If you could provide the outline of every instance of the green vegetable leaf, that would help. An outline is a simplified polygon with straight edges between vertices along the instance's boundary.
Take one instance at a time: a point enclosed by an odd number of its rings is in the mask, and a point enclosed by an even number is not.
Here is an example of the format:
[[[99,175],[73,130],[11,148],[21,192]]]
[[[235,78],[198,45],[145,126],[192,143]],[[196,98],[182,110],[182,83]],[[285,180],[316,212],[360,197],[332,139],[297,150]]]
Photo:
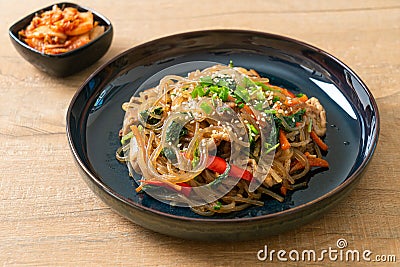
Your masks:
[[[195,168],[198,164],[200,160],[200,153],[198,145],[198,143],[197,141],[195,145],[197,146],[195,150],[194,150],[192,163],[192,167]]]
[[[220,79],[217,83],[218,86],[223,87],[228,87],[229,85],[229,83],[224,79]]]
[[[305,113],[305,109],[302,109],[293,114],[288,116],[284,116],[282,117],[286,122],[289,126],[289,127],[293,128],[295,127],[297,122],[301,122],[304,114]],[[275,116],[274,117],[275,123],[277,127],[279,127],[284,128],[280,119]]]
[[[153,113],[156,115],[162,115],[163,111],[163,108],[162,107],[158,107],[154,109],[153,108]]]
[[[263,101],[265,100],[265,93],[264,95],[263,91],[258,91],[256,94],[258,100]]]
[[[162,155],[164,155],[170,162],[175,163],[177,162],[177,158],[175,152],[174,154],[174,150],[169,147],[164,147],[162,150]]]
[[[206,95],[204,91],[203,86],[199,85],[195,87],[191,93],[192,98],[195,98],[199,96],[200,97],[204,97],[202,96]]]
[[[203,76],[205,77],[201,77],[200,80],[201,84],[204,85],[210,85],[214,84],[214,83],[211,77],[209,76]]]
[[[271,109],[263,111],[267,114],[275,114],[278,112],[274,109]]]
[[[280,100],[281,99],[277,96],[274,96],[272,100],[273,104],[274,103]]]
[[[153,125],[159,122],[161,120],[153,117],[152,117],[148,110],[144,110],[145,111],[141,111],[139,114],[143,121],[149,124]]]
[[[253,124],[249,123],[246,124],[248,129],[249,129],[249,131],[257,135],[258,134],[259,134],[258,130],[257,129]]]
[[[220,210],[222,205],[222,203],[218,201],[217,201],[213,208],[215,209],[213,210]]]
[[[261,86],[263,90],[268,91],[278,91],[278,90],[271,87],[261,82],[254,82],[257,86]]]
[[[127,134],[123,136],[122,136],[121,140],[121,144],[123,145],[129,140],[133,137],[133,133],[132,131]]]
[[[200,108],[207,114],[211,114],[213,110],[212,106],[210,106],[207,102],[203,102],[200,104]]]
[[[272,145],[268,143],[269,147],[265,152],[267,154],[276,149],[280,144],[279,143],[272,146]]]
[[[246,103],[250,101],[250,95],[249,93],[244,87],[237,85],[235,90],[234,93],[237,96],[241,99]]]
[[[310,117],[308,126],[307,131],[308,132],[310,133],[312,130],[312,125],[313,121]]]
[[[231,165],[227,162],[226,163],[226,167],[225,171],[221,174],[213,181],[209,183],[209,186],[215,186],[219,184],[225,179],[227,178],[231,169]]]
[[[254,83],[251,79],[247,78],[249,77],[244,77],[243,81],[245,85],[246,88],[252,87],[256,87],[255,81]]]
[[[258,102],[254,107],[256,110],[261,111],[263,110],[263,103],[262,102]]]
[[[183,127],[182,123],[176,122],[177,121],[172,121],[172,122],[169,126],[166,131],[166,142],[174,142],[178,141],[181,137],[187,134],[188,130],[184,127]]]
[[[229,88],[227,87],[222,87],[220,92],[219,92],[218,96],[221,100],[225,102],[226,101],[228,100],[229,94]]]

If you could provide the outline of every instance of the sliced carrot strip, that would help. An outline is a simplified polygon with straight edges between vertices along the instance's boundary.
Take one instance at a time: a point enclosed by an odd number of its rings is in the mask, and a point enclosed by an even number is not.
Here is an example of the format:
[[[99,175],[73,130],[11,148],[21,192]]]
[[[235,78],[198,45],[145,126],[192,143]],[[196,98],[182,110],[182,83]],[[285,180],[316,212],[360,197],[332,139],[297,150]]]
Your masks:
[[[283,184],[280,189],[280,193],[284,196],[286,196],[287,192],[287,189]]]
[[[329,163],[325,160],[320,158],[308,157],[308,162],[309,160],[310,167],[322,167],[329,168]]]
[[[280,128],[279,135],[279,139],[282,151],[283,150],[285,150],[290,148],[291,146],[286,136],[285,132],[281,129]]]
[[[303,94],[302,96],[297,99],[301,102],[306,102],[308,99],[307,95]]]
[[[316,131],[311,131],[310,135],[313,140],[323,151],[327,151],[328,150],[328,146],[325,144],[315,132]]]

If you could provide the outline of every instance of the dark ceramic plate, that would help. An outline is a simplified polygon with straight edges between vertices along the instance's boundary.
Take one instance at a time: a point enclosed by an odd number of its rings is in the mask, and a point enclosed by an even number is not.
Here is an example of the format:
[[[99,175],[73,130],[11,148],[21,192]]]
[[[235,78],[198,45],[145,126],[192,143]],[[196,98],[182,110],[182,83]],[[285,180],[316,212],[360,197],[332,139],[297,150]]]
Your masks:
[[[37,68],[53,76],[62,77],[71,75],[84,69],[91,65],[101,58],[108,50],[111,44],[113,35],[113,26],[109,20],[97,12],[91,9],[83,7],[73,3],[63,2],[55,4],[62,9],[68,7],[76,8],[80,12],[92,12],[95,21],[97,21],[100,25],[105,27],[104,33],[94,40],[83,46],[65,53],[54,55],[45,54],[32,48],[22,40],[20,39],[19,34],[20,31],[28,26],[36,14],[40,14],[45,11],[51,10],[54,4],[41,9],[30,14],[12,25],[9,30],[10,40],[20,55]]]
[[[102,200],[119,213],[136,223],[152,230],[169,235],[190,239],[211,240],[238,240],[260,238],[297,227],[324,213],[347,195],[356,185],[371,158],[377,143],[379,130],[379,119],[377,106],[370,92],[354,72],[334,57],[315,47],[289,38],[265,33],[234,30],[214,30],[185,33],[158,39],[133,48],[116,57],[91,75],[77,92],[70,105],[67,116],[67,132],[70,145],[80,171],[87,184]],[[267,198],[263,207],[254,207],[234,214],[203,217],[195,214],[188,208],[174,207],[161,203],[147,195],[135,193],[135,182],[129,177],[127,167],[115,160],[115,152],[119,145],[118,132],[121,127],[124,114],[120,105],[138,90],[143,90],[158,83],[159,79],[166,74],[186,75],[190,71],[206,67],[216,62],[228,64],[231,59],[236,65],[254,69],[271,80],[273,84],[281,85],[296,92],[303,92],[310,96],[317,96],[327,111],[328,128],[325,140],[330,148],[326,158],[330,163],[330,170],[312,173],[308,187],[291,193],[283,203]]]

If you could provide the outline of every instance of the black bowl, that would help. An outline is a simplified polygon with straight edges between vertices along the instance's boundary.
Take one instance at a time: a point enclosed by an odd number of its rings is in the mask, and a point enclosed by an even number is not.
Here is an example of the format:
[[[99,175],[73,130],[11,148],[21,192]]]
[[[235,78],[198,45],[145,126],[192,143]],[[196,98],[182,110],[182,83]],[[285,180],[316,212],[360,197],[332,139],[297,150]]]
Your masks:
[[[19,38],[19,31],[26,28],[36,14],[52,9],[53,5],[46,7],[34,12],[15,23],[9,29],[9,36],[14,46],[21,56],[25,58],[29,62],[39,69],[53,76],[61,77],[71,75],[86,68],[101,58],[107,51],[111,45],[113,34],[113,26],[109,20],[95,11],[72,3],[63,2],[57,4],[60,8],[67,7],[77,8],[81,12],[92,11],[94,18],[94,20],[99,22],[99,25],[105,26],[105,32],[100,36],[94,40],[83,46],[65,53],[54,55],[45,54],[31,47]]]
[[[376,103],[368,89],[353,71],[331,55],[312,46],[289,38],[265,33],[235,30],[214,30],[185,33],[158,39],[133,48],[118,56],[92,74],[74,96],[67,113],[67,133],[70,146],[82,176],[91,189],[106,203],[119,213],[136,223],[158,232],[182,238],[205,240],[237,240],[261,238],[297,227],[324,213],[349,194],[356,185],[370,160],[377,144],[379,131],[379,116]],[[203,217],[194,213],[188,208],[170,206],[160,202],[143,193],[136,194],[134,181],[129,177],[127,167],[115,160],[115,151],[120,145],[118,134],[124,115],[120,105],[136,92],[154,86],[163,75],[172,74],[185,75],[190,71],[207,67],[216,62],[227,64],[232,59],[235,65],[254,69],[271,80],[273,84],[281,85],[295,92],[303,92],[309,96],[316,96],[327,111],[328,128],[325,140],[330,147],[326,157],[330,164],[329,170],[313,174],[307,188],[293,192],[281,203],[272,199],[265,199],[264,207],[252,207],[240,212]]]

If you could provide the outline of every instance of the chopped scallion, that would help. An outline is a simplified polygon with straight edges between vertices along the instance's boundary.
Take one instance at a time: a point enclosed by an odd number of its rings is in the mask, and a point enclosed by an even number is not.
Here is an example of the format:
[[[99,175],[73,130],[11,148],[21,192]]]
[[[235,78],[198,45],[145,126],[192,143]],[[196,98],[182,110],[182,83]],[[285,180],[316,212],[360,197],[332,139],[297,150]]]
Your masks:
[[[133,137],[133,133],[132,131],[127,134],[123,136],[122,136],[121,140],[121,144],[123,145],[129,140]],[[139,126],[141,126],[140,124]]]

